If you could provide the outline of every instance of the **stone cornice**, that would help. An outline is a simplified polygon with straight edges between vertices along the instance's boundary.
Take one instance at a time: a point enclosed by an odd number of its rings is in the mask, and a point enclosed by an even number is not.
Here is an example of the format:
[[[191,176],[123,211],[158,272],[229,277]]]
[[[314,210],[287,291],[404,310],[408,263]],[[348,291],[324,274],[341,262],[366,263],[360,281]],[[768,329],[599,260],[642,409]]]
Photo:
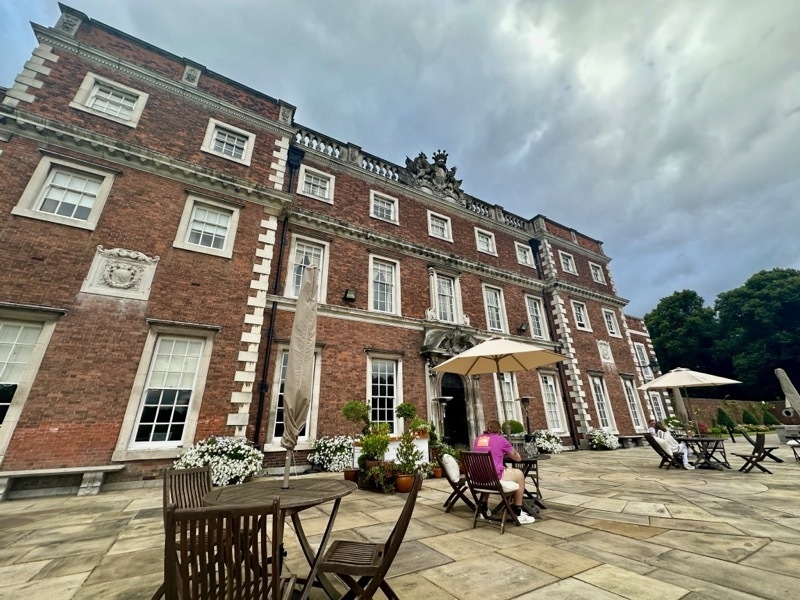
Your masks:
[[[545,231],[535,231],[531,237],[540,241],[546,241],[550,243],[557,243],[558,245],[582,255],[592,257],[601,264],[607,264],[612,261],[607,255],[590,250],[570,240],[565,239]]]
[[[294,139],[296,129],[266,118],[219,99],[196,88],[157,74],[96,48],[82,44],[77,40],[67,36],[54,29],[31,23],[32,27],[39,42],[74,53],[81,58],[121,72],[128,76],[145,82],[154,87],[165,90],[212,109],[216,112],[229,115],[280,136],[285,136]]]
[[[546,290],[554,292],[565,291],[573,295],[595,300],[617,306],[622,307],[628,304],[629,300],[617,296],[613,296],[595,291],[591,289],[561,281],[555,280],[549,280],[546,285]]]
[[[497,280],[507,282],[528,289],[540,291],[546,286],[541,280],[527,277],[509,271],[493,268],[479,262],[463,258],[411,242],[388,236],[329,217],[303,210],[295,206],[292,213],[292,219],[310,228],[327,232],[349,239],[366,243],[374,247],[381,247],[426,261],[430,261],[454,269],[487,276]]]
[[[143,148],[122,143],[112,138],[70,125],[55,122],[22,110],[0,107],[0,130],[38,141],[44,144],[56,146],[161,176],[214,193],[223,194],[261,205],[278,205],[281,211],[287,211],[292,202],[292,196],[279,190],[220,173]]]

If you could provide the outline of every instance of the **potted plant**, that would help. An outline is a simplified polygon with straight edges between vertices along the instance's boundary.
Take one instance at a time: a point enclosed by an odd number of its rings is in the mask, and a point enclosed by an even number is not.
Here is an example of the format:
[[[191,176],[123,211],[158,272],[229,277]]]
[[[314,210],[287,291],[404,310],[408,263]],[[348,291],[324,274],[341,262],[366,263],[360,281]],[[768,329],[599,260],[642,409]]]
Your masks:
[[[364,461],[363,468],[368,469],[383,460],[384,455],[388,449],[389,445],[389,427],[387,423],[372,423],[368,433],[362,435],[359,441],[361,448],[361,454],[359,458],[359,465],[361,468]]]
[[[222,486],[232,484],[239,484],[256,475],[261,469],[264,454],[242,438],[232,437],[211,436],[192,445],[174,462],[174,467],[178,469],[200,467],[210,465],[212,472],[212,482],[214,486]]]
[[[365,434],[369,433],[371,423],[369,406],[364,401],[358,400],[351,400],[346,402],[342,408],[342,412],[346,419],[354,423],[362,424],[361,434]]]
[[[353,439],[348,436],[336,436],[334,437],[322,437],[314,440],[312,453],[308,457],[309,462],[325,471],[334,472],[344,472],[345,479],[356,481],[358,469],[353,467]]]
[[[408,428],[403,433],[396,453],[395,474],[395,486],[398,492],[407,493],[411,491],[413,484],[414,478],[419,469],[419,465],[423,460],[423,453],[414,443],[414,433]]]
[[[601,429],[591,429],[588,431],[589,443],[590,448],[596,450],[613,450],[620,447],[618,439],[615,435],[608,431]]]
[[[535,430],[532,435],[533,441],[538,452],[546,454],[556,454],[563,451],[563,445],[561,439],[561,437],[549,430]]]

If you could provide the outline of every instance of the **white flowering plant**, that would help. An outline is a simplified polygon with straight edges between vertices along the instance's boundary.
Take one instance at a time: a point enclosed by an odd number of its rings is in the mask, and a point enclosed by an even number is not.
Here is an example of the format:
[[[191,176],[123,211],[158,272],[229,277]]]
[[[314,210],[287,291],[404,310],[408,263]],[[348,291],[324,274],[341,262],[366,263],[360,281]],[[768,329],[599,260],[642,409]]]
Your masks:
[[[563,447],[561,437],[549,430],[545,429],[543,430],[537,430],[532,433],[534,442],[539,452],[552,454],[556,454],[563,451]]]
[[[611,432],[601,429],[591,429],[588,431],[589,439],[589,444],[591,449],[608,449],[612,450],[620,447],[618,438]]]
[[[236,437],[211,436],[192,445],[176,460],[173,466],[178,469],[211,466],[213,485],[218,486],[243,483],[246,478],[256,475],[261,469],[264,454],[244,439]]]
[[[348,467],[352,467],[353,447],[353,438],[344,435],[329,437],[321,437],[313,441],[313,450],[308,457],[308,461],[326,471],[335,472],[342,472]]]

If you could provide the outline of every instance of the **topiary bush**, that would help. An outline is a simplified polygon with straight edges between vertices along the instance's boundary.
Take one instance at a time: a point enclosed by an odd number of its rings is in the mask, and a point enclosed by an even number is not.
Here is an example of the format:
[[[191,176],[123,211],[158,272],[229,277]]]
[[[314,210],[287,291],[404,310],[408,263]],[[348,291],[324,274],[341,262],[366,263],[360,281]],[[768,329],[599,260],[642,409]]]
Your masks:
[[[742,414],[742,423],[746,425],[758,425],[760,424],[756,418],[747,410],[744,410]]]
[[[503,431],[506,431],[506,426],[508,426],[509,433],[512,435],[524,433],[524,428],[522,424],[518,421],[511,419],[504,423],[502,427]]]
[[[770,412],[765,412],[763,416],[763,424],[769,426],[782,425],[782,423]]]
[[[735,427],[735,423],[729,414],[721,407],[718,407],[716,415],[716,425],[726,428],[728,427],[733,428]]]

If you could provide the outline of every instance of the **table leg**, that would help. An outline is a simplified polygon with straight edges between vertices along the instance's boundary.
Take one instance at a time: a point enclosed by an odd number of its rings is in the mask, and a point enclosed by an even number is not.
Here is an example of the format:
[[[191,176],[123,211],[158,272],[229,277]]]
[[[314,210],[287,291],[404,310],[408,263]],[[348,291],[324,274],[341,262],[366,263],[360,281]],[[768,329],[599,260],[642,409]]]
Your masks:
[[[305,556],[311,568],[303,589],[300,600],[306,600],[316,579],[325,591],[329,598],[336,598],[339,594],[328,576],[322,573],[317,573],[317,566],[323,555],[342,499],[336,499],[325,531],[316,554],[314,552],[308,541],[303,529],[301,521],[298,513],[292,514],[292,520],[298,540]]]
[[[541,509],[548,509],[541,499],[541,493],[539,488],[538,473],[538,465],[534,467],[534,464],[525,464],[523,471],[523,485],[529,476],[536,489],[536,493],[534,494],[529,491],[525,488],[524,493],[525,497],[530,500]]]

